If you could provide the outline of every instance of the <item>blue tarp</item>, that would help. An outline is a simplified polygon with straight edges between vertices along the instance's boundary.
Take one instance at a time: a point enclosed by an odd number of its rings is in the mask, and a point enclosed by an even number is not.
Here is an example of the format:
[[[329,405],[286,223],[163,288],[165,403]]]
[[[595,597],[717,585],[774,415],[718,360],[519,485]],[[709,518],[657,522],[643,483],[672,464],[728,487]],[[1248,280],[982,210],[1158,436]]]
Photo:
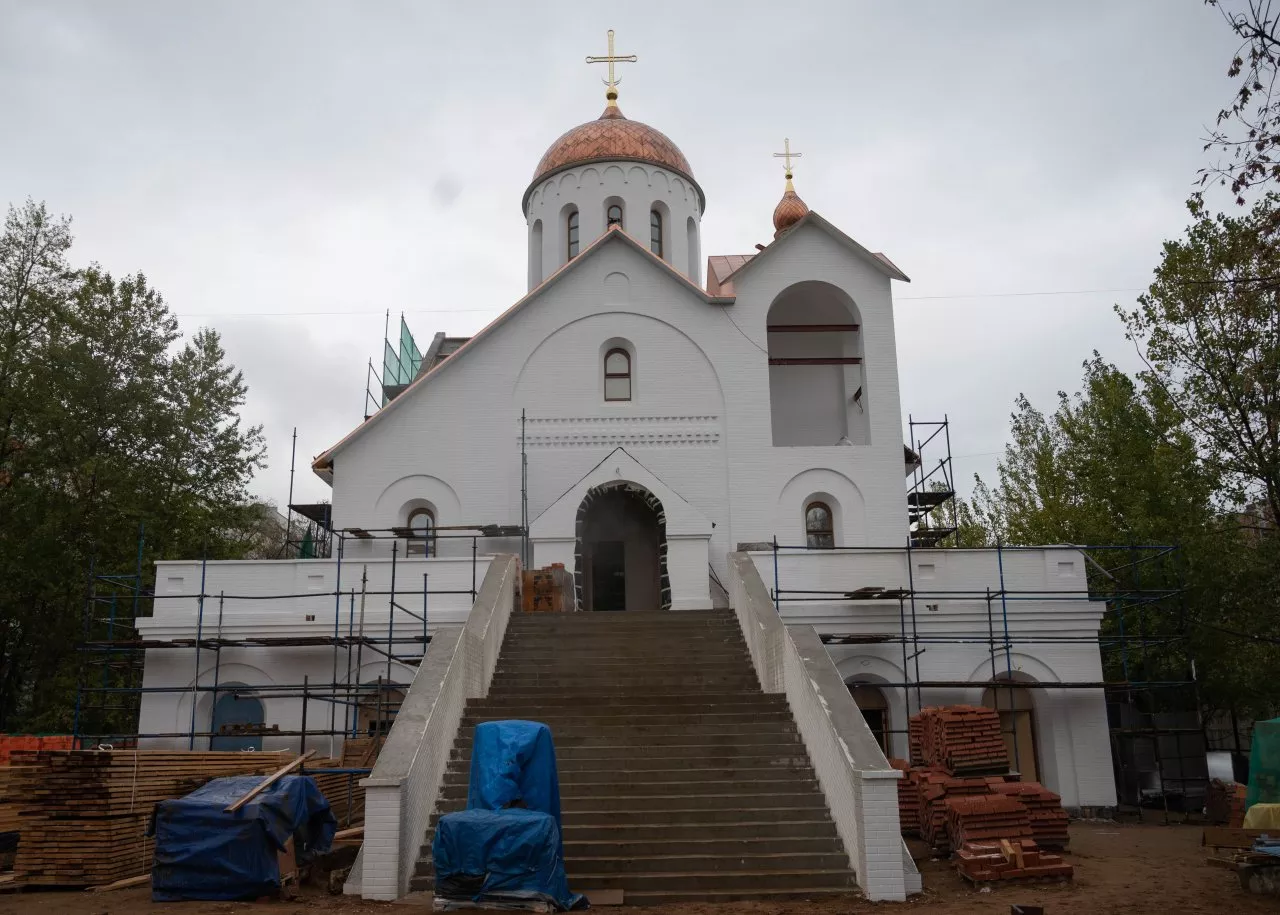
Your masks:
[[[570,893],[564,871],[558,774],[550,729],[544,724],[522,721],[484,722],[475,728],[466,811],[445,815],[438,822],[432,850],[438,895],[476,901],[534,899],[550,902],[564,910],[582,906],[582,897]]]
[[[225,813],[225,809],[263,781],[262,775],[217,778],[184,798],[157,803],[150,830],[156,839],[152,880],[153,900],[235,900],[259,897],[276,891],[280,885],[278,854],[293,837],[299,862],[330,850],[337,823],[323,794],[309,776],[284,776],[236,813]]]

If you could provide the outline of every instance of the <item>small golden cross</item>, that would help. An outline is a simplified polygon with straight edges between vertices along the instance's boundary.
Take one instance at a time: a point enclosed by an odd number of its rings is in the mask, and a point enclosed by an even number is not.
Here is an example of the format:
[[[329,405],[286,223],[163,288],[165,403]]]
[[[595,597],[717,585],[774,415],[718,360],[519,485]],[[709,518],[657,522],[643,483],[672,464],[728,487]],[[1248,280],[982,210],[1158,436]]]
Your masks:
[[[784,146],[785,152],[779,153],[774,153],[773,156],[777,158],[785,158],[786,177],[791,180],[792,176],[792,159],[802,157],[802,153],[790,151],[789,138],[784,138]]]
[[[608,50],[605,56],[587,56],[585,61],[589,64],[598,63],[608,63],[608,77],[604,82],[607,87],[614,90],[620,83],[620,79],[615,77],[614,62],[635,62],[639,59],[636,54],[622,55],[615,55],[614,50],[614,32],[611,28],[607,34],[607,40]]]

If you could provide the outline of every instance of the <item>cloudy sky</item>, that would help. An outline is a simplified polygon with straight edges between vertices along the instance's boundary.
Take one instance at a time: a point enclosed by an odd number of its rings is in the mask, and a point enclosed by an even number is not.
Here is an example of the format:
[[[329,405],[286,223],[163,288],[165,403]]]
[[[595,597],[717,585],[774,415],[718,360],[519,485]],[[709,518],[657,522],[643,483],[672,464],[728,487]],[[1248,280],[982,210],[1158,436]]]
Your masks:
[[[1182,231],[1206,125],[1232,92],[1224,71],[1236,44],[1218,16],[1197,0],[1160,0],[723,2],[244,2],[0,0],[0,203],[34,198],[74,217],[75,262],[97,261],[117,274],[142,269],[166,296],[185,330],[214,326],[250,385],[247,417],[266,426],[271,458],[254,491],[283,504],[288,488],[290,433],[298,426],[298,501],[328,497],[306,465],[361,420],[367,360],[381,351],[385,310],[403,312],[421,341],[437,330],[470,335],[523,294],[526,274],[521,196],[543,151],[563,131],[600,113],[603,75],[582,58],[603,52],[606,28],[641,62],[625,67],[620,101],[627,115],[662,129],[683,149],[708,197],[702,247],[706,254],[748,252],[771,237],[770,215],[783,187],[775,152],[787,135],[799,151],[796,186],[807,203],[868,247],[888,253],[914,280],[895,289],[903,410],[923,419],[950,415],[958,476],[992,473],[1018,392],[1051,409],[1057,390],[1074,390],[1092,349],[1132,370],[1137,361],[1111,310],[1147,285],[1163,240]]]

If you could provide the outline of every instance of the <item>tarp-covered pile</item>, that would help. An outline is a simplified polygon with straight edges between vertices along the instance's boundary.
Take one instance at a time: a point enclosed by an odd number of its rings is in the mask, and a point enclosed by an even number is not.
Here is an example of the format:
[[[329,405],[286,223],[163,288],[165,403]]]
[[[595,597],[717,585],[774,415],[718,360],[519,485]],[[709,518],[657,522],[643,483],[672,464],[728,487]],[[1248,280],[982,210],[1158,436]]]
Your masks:
[[[484,722],[475,728],[468,795],[468,810],[442,816],[437,826],[432,848],[437,895],[444,898],[496,903],[547,902],[564,911],[582,905],[582,897],[570,893],[564,871],[558,774],[550,729],[544,724],[521,721]]]
[[[280,888],[279,854],[292,838],[299,863],[329,850],[337,825],[324,796],[310,776],[284,776],[235,813],[224,811],[262,782],[261,776],[217,778],[184,798],[157,803],[152,826],[156,841],[152,878],[153,900],[241,900],[271,894]]]

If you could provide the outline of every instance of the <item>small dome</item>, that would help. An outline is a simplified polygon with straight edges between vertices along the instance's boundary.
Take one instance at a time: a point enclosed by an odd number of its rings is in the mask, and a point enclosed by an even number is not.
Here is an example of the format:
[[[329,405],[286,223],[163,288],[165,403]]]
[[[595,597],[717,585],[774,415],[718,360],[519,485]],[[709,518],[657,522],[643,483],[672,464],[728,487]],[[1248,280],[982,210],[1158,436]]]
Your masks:
[[[800,199],[793,186],[790,173],[788,177],[784,194],[773,214],[773,223],[775,227],[775,238],[810,212],[809,207]]]
[[[691,167],[680,149],[663,133],[641,122],[627,119],[612,100],[600,117],[569,130],[552,143],[538,164],[529,189],[525,193],[525,205],[534,185],[546,177],[574,166],[597,161],[618,160],[634,160],[667,168],[693,183],[698,193],[700,208],[705,206],[704,196],[693,177]]]

